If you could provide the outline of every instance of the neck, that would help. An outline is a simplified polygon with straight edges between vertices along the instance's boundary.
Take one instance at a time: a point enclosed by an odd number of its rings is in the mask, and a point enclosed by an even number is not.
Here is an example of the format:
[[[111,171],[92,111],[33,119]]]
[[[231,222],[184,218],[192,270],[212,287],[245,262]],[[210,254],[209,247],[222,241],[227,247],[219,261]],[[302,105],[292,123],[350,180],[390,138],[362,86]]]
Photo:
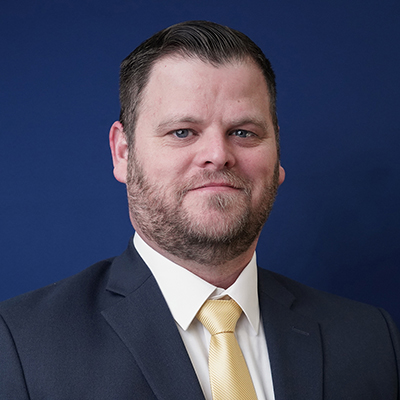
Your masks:
[[[226,289],[234,283],[244,269],[252,259],[256,247],[257,239],[248,250],[232,260],[227,260],[215,265],[200,264],[192,260],[182,259],[173,255],[159,247],[156,243],[150,240],[143,235],[139,233],[140,237],[151,247],[156,251],[171,261],[184,268],[211,284],[220,288]]]

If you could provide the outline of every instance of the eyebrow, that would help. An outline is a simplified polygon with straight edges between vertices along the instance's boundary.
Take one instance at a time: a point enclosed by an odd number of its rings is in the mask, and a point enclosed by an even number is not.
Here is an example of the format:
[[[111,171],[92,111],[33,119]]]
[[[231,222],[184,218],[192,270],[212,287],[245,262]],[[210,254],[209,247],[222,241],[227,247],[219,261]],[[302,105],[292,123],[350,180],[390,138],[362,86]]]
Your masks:
[[[269,126],[268,122],[263,119],[253,116],[255,117],[246,117],[241,119],[233,120],[230,121],[230,125],[236,127],[242,126],[245,125],[253,125],[260,128],[264,130],[267,130]]]
[[[202,120],[197,119],[193,117],[187,116],[182,116],[176,115],[178,116],[173,116],[159,123],[156,128],[157,131],[163,130],[166,127],[182,123],[188,123],[201,124]]]
[[[167,127],[183,123],[203,124],[203,119],[198,119],[194,117],[183,115],[177,115],[169,118],[159,123],[156,128],[157,131],[161,131]],[[232,127],[239,127],[245,125],[253,125],[260,128],[264,130],[268,130],[269,124],[266,120],[255,116],[249,116],[251,117],[246,116],[246,117],[239,119],[230,120],[228,125]]]

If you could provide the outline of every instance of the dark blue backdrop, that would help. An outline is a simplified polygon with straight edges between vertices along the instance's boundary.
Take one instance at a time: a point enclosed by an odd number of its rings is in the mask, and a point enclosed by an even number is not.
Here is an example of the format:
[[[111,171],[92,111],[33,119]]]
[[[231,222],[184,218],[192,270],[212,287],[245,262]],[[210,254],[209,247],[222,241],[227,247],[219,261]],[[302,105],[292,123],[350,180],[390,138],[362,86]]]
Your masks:
[[[258,252],[261,265],[318,288],[384,307],[400,322],[399,298],[400,174],[399,149],[400,4],[398,0],[262,0],[199,1],[125,0],[3,0],[0,13],[0,121],[1,131],[0,154],[0,244],[1,248],[0,299],[4,299],[66,277],[101,259],[118,254],[124,249],[132,232],[128,217],[124,186],[114,181],[108,143],[108,129],[119,113],[117,86],[119,62],[144,39],[168,25],[187,19],[208,19],[242,30],[261,46],[274,65],[278,84],[278,109],[281,129],[282,161],[287,173],[286,181],[280,190],[275,208],[262,236]]]

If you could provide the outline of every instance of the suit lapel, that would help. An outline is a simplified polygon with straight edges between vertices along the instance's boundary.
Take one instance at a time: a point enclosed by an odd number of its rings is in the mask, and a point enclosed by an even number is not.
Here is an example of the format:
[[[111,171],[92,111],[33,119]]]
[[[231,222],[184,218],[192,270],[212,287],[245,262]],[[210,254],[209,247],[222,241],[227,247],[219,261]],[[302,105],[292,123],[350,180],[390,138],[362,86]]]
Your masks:
[[[134,357],[142,372],[158,399],[172,400],[187,399],[205,399],[191,362],[174,321],[162,294],[152,274],[133,248],[131,244],[128,251],[114,261],[109,281],[108,290],[124,296],[124,298],[102,312],[103,316],[120,337]]]
[[[303,316],[295,311],[294,303],[296,298],[285,288],[267,271],[260,271],[259,286],[260,308],[268,347],[275,395],[275,400],[323,400],[323,358],[321,336],[318,323]]]
[[[196,374],[169,309],[153,276],[135,250],[131,242],[126,252],[115,259],[111,268],[107,290],[113,293],[112,301],[102,314],[130,351],[158,399],[173,400],[204,399]],[[323,366],[321,336],[318,323],[303,316],[295,311],[295,297],[267,271],[261,270],[259,276],[259,289],[260,307],[268,348],[275,394],[275,400],[323,400]],[[116,299],[115,293],[121,296]]]

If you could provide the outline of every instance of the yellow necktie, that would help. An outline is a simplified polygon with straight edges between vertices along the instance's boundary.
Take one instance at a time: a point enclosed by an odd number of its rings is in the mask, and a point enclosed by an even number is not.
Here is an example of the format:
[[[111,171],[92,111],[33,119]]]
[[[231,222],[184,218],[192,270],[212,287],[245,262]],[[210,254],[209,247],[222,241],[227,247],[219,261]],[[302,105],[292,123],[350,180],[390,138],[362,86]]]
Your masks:
[[[237,321],[242,313],[242,309],[233,299],[228,300],[210,300],[206,301],[198,313],[197,318],[211,334],[211,338],[209,350],[209,368],[210,378],[213,400],[256,400],[257,398],[251,378],[245,361],[234,333]]]

